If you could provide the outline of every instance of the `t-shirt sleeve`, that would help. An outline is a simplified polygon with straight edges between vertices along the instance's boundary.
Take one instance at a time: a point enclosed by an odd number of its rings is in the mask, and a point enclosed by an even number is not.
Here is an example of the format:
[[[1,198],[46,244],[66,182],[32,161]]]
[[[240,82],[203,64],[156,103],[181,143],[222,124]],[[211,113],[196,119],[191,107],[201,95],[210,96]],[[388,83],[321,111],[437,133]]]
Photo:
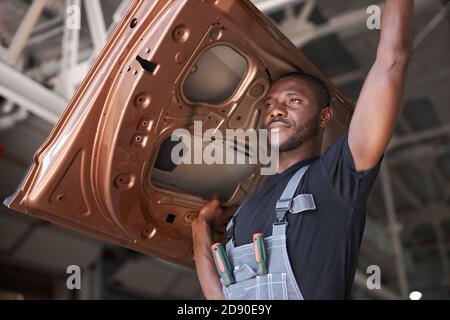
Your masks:
[[[352,155],[348,143],[348,135],[346,134],[335,142],[334,144],[327,149],[320,159],[321,168],[324,170],[330,181],[334,189],[341,197],[344,201],[353,207],[357,206],[362,201],[366,201],[377,176],[384,155],[380,158],[379,162],[373,167],[365,171],[356,171]]]

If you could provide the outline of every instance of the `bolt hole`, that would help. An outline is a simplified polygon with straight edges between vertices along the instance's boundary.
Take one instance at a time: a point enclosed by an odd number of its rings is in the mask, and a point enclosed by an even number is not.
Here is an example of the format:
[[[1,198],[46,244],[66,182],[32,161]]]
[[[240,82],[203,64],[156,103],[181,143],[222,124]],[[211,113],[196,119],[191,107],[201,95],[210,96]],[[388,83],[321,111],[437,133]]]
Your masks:
[[[143,127],[147,127],[148,123],[147,121],[143,121],[142,124]]]
[[[134,28],[137,24],[138,20],[137,18],[133,18],[131,22],[130,23],[130,28]]]
[[[143,139],[142,138],[141,136],[137,136],[135,140],[138,142],[139,142]]]
[[[241,116],[239,116],[235,119],[238,121],[240,121],[242,119]]]
[[[215,29],[211,31],[210,35],[211,39],[215,41],[221,38],[222,33],[220,29]]]
[[[57,198],[58,201],[60,201],[64,200],[64,196],[63,195],[59,195]]]
[[[174,214],[170,213],[169,213],[166,218],[166,222],[170,224],[172,224],[174,221],[176,217]]]
[[[151,51],[150,47],[149,49],[148,47],[145,51],[146,54],[149,54]]]

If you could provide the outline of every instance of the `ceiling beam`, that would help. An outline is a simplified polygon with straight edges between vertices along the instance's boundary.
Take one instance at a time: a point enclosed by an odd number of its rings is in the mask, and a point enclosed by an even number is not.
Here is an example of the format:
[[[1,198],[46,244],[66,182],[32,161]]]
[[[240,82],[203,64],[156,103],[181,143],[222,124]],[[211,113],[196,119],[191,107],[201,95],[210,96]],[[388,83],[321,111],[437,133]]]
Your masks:
[[[5,63],[0,61],[0,74],[2,75],[0,78],[0,95],[11,101],[32,113],[51,123],[55,123],[67,104],[67,100],[58,95],[52,91],[13,68]]]
[[[84,4],[86,11],[89,28],[90,33],[92,41],[94,47],[94,51],[99,52],[103,47],[106,42],[107,38],[107,32],[106,28],[105,21],[101,5],[99,0],[84,0],[83,4]]]
[[[390,178],[388,165],[386,161],[381,165],[380,174],[382,188],[388,221],[388,226],[392,241],[395,257],[398,280],[401,296],[406,299],[408,292],[408,282],[406,268],[403,254],[403,250],[400,236],[401,230],[400,224],[398,223],[394,200]]]
[[[266,14],[269,14],[275,11],[283,8],[290,5],[294,5],[306,1],[304,0],[254,0],[252,1],[258,9]]]
[[[393,137],[390,142],[388,146],[387,150],[390,151],[399,147],[419,142],[423,140],[432,139],[441,136],[446,135],[450,135],[450,124],[443,124],[443,125],[430,129],[420,131],[416,132],[411,132],[403,136],[399,137]]]
[[[18,61],[23,51],[27,44],[29,38],[43,11],[47,3],[47,0],[34,0],[27,12],[25,16],[22,20],[20,25],[12,40],[10,45],[6,53],[3,57],[4,61],[11,65],[15,65]]]

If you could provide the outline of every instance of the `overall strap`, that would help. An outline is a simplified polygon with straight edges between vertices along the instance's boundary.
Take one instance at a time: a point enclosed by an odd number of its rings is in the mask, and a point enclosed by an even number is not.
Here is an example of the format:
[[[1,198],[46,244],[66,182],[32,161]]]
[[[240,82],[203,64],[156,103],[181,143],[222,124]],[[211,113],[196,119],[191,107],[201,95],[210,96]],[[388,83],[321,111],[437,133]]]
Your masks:
[[[298,195],[295,199],[295,207],[293,197],[302,178],[310,166],[311,165],[305,165],[296,172],[292,177],[288,183],[276,205],[276,219],[273,225],[273,235],[286,235],[287,219],[287,214],[294,206],[296,212],[299,212],[310,209],[315,209],[315,206],[313,196],[310,194],[304,194]]]
[[[286,227],[287,223],[286,218],[286,214],[290,211],[297,213],[306,210],[316,209],[315,208],[314,200],[312,194],[301,194],[293,199],[296,190],[302,178],[310,166],[309,164],[299,169],[290,180],[276,204],[276,220],[273,226],[273,235],[286,234]],[[227,238],[228,240],[226,246],[227,252],[235,247],[235,239],[234,235],[235,225],[235,220],[243,205],[242,203],[228,224],[226,229],[227,233]]]
[[[226,251],[228,252],[234,248],[235,246],[235,239],[234,235],[235,223],[235,219],[237,215],[243,206],[243,203],[242,203],[237,210],[229,222],[226,228],[227,238],[228,240],[226,244]]]

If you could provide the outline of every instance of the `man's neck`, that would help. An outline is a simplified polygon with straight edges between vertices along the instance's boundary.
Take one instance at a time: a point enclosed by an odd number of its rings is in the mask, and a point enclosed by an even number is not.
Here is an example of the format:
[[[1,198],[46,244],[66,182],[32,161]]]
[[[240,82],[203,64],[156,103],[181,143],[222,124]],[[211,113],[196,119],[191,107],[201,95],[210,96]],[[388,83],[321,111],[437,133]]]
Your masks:
[[[320,156],[321,150],[321,140],[319,136],[317,136],[303,144],[299,147],[293,150],[285,152],[280,152],[279,156],[279,160],[277,173],[281,173],[296,163],[300,161],[310,159],[315,157]]]

